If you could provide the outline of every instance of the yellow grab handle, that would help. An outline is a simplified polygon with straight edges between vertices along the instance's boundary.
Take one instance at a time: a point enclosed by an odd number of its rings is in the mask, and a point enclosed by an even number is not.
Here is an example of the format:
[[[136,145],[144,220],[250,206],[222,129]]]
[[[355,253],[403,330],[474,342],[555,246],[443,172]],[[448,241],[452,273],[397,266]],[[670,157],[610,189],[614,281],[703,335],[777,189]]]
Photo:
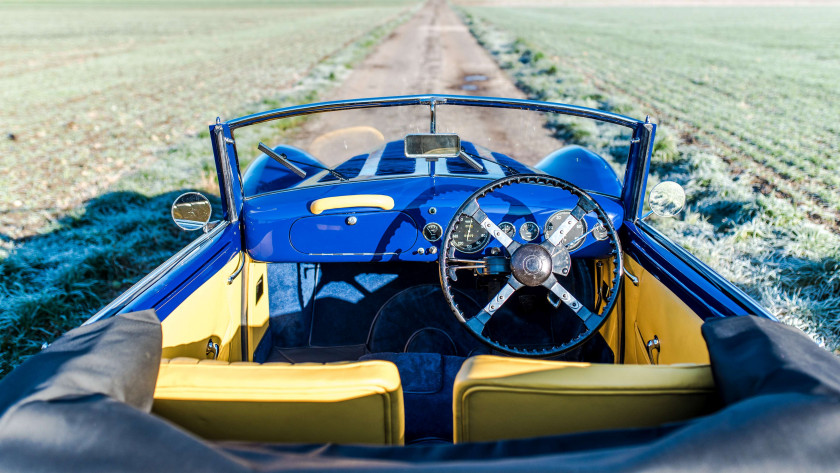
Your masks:
[[[394,206],[394,201],[392,197],[386,195],[370,194],[361,194],[357,195],[351,195],[330,197],[318,199],[314,201],[310,204],[310,211],[314,214],[319,214],[326,210],[342,208],[361,207],[374,207],[386,210],[391,210]]]

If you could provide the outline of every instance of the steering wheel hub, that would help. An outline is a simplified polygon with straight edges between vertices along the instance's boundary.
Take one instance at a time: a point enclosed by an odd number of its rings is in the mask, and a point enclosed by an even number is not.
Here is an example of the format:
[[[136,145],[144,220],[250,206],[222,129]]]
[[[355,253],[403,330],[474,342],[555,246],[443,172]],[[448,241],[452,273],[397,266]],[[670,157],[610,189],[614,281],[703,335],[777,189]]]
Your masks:
[[[541,285],[548,279],[552,272],[552,261],[551,254],[543,246],[536,244],[526,244],[515,251],[511,258],[511,270],[515,278],[524,285],[535,287]]]

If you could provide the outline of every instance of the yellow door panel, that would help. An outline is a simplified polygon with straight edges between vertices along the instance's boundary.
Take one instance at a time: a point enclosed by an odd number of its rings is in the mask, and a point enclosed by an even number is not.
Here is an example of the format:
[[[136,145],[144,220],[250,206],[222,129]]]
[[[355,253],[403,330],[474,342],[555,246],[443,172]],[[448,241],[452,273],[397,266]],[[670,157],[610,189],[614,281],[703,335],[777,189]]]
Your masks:
[[[658,357],[658,364],[697,363],[709,363],[709,358],[705,342],[700,331],[703,320],[663,284],[634,260],[626,255],[624,259],[627,268],[639,281],[638,286],[634,285],[629,279],[625,279],[625,339],[627,343],[625,350],[625,364],[648,364],[652,362],[647,354],[646,344],[655,337],[659,339],[660,346]]]
[[[263,263],[249,262],[247,297],[248,297],[248,308],[247,315],[249,348],[248,346],[249,361],[253,361],[253,354],[261,340],[268,330],[269,322],[269,314],[267,264]]]
[[[162,322],[163,342],[162,356],[166,358],[187,357],[202,359],[207,357],[208,340],[212,338],[220,347],[219,359],[231,361],[241,361],[240,314],[241,285],[236,281],[229,285],[227,279],[238,268],[239,258],[234,258],[191,294]]]

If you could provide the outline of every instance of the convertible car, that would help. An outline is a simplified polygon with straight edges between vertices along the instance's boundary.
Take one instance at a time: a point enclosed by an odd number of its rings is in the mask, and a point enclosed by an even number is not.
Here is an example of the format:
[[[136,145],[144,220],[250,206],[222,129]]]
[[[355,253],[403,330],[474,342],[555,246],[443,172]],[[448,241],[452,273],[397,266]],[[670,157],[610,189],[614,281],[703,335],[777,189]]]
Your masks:
[[[201,193],[184,193],[171,207],[172,218],[182,229],[200,231],[199,237],[87,321],[26,362],[0,382],[0,469],[272,471],[433,469],[450,471],[527,470],[614,471],[839,468],[840,456],[840,362],[795,329],[779,323],[759,304],[654,228],[649,221],[676,216],[687,200],[679,184],[664,181],[648,190],[648,175],[656,127],[652,122],[576,106],[515,99],[428,95],[342,101],[289,107],[216,123],[209,127],[221,194],[221,213]],[[613,130],[596,150],[574,145],[574,135],[589,126]],[[301,127],[289,133],[289,119]]]

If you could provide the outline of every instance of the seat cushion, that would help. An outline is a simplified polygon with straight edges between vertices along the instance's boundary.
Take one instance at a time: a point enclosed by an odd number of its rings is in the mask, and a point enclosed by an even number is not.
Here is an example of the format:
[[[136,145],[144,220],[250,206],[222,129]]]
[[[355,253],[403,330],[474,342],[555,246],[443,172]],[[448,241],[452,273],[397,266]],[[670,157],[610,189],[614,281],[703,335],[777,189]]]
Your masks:
[[[595,430],[653,426],[703,415],[715,410],[719,404],[710,367],[706,365],[679,365],[661,366],[593,364],[488,356],[477,356],[467,360],[456,377],[453,398],[455,441],[460,442],[524,438]]]
[[[404,426],[403,395],[398,370],[394,364],[386,361],[369,361],[322,364],[254,363],[176,358],[162,361],[155,391],[154,412],[207,439],[274,442],[396,444],[403,444]]]

